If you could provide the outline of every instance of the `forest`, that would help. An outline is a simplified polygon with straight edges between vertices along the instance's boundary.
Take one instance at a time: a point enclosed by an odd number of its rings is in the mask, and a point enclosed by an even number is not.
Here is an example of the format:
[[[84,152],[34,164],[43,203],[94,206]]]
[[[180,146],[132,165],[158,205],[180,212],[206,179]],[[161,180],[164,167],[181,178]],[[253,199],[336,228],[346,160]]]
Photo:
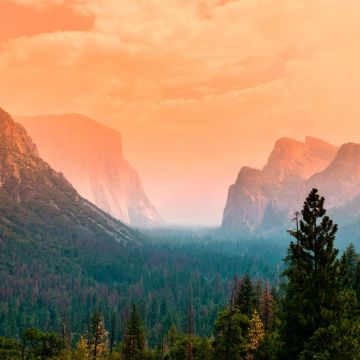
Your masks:
[[[176,233],[167,242],[154,240],[151,246],[140,251],[132,250],[115,263],[99,263],[94,266],[70,263],[72,249],[62,249],[62,261],[68,260],[68,275],[62,278],[50,277],[42,285],[40,277],[36,282],[37,288],[26,286],[32,283],[30,279],[13,287],[8,286],[21,271],[13,260],[13,268],[8,273],[1,290],[0,359],[120,359],[124,360],[157,359],[195,360],[290,359],[319,359],[323,360],[360,359],[360,255],[351,243],[341,254],[336,247],[337,225],[326,215],[325,200],[314,188],[306,199],[300,218],[294,229],[288,231],[291,240],[282,263],[283,242],[268,242],[261,244],[250,240],[243,243],[212,239],[210,234],[202,234],[202,243],[195,242],[192,234],[184,234],[181,240]],[[87,271],[81,282],[76,282],[77,271]],[[48,286],[48,296],[38,295]],[[48,256],[49,271],[55,267]],[[121,277],[130,283],[117,282]]]

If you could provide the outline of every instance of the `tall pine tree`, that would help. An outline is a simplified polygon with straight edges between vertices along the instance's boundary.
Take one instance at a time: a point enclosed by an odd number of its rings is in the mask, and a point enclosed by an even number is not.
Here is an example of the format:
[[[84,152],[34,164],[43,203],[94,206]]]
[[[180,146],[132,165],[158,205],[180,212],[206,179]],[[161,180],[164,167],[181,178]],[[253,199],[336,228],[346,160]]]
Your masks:
[[[100,310],[96,310],[92,316],[88,331],[87,337],[87,345],[89,352],[90,356],[95,359],[102,356],[108,352],[108,333],[105,327],[104,320]]]
[[[245,276],[241,279],[235,298],[235,305],[239,310],[243,314],[249,317],[251,317],[255,304],[255,295],[253,285],[249,274],[245,274]]]
[[[285,344],[282,359],[297,359],[305,344],[319,328],[326,327],[338,321],[340,312],[339,305],[339,296],[341,289],[339,277],[340,266],[337,257],[338,252],[333,245],[337,227],[326,214],[324,206],[324,198],[320,197],[317,190],[313,189],[306,199],[302,212],[302,219],[297,230],[289,232],[296,240],[290,244],[285,262],[287,267],[283,274],[287,277],[287,282],[284,287],[285,293],[282,305],[282,324],[281,335]]]
[[[145,356],[146,350],[146,332],[145,327],[142,320],[139,312],[135,304],[133,304],[126,326],[122,347],[122,353],[124,360],[143,360]]]

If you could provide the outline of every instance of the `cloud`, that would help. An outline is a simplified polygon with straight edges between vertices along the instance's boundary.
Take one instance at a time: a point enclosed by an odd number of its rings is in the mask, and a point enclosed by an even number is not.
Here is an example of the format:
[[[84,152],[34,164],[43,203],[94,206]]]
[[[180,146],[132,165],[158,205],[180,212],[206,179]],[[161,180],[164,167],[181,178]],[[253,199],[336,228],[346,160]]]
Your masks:
[[[0,103],[14,113],[81,112],[122,130],[131,158],[154,189],[164,166],[172,176],[163,173],[162,188],[158,190],[160,196],[165,185],[189,172],[218,165],[222,167],[251,158],[254,164],[261,163],[265,153],[270,150],[274,138],[286,128],[299,138],[310,133],[338,142],[343,139],[360,136],[356,120],[360,113],[357,95],[360,91],[358,65],[360,61],[360,5],[358,1],[348,0],[345,6],[342,2],[319,0],[240,0],[236,1],[204,0],[86,0],[42,1],[18,0],[16,6],[33,10],[29,19],[35,19],[35,13],[44,15],[52,9],[68,11],[80,18],[92,19],[90,24],[74,27],[78,21],[68,24],[64,15],[56,28],[47,26],[34,30],[36,20],[23,31],[9,31],[0,49]],[[0,33],[5,32],[5,22],[0,22]],[[178,151],[164,151],[175,146]],[[339,118],[343,126],[339,128]]]
[[[64,0],[13,0],[13,2],[18,4],[21,5],[29,6],[39,8],[52,6],[57,5],[62,5],[66,3],[68,1]]]

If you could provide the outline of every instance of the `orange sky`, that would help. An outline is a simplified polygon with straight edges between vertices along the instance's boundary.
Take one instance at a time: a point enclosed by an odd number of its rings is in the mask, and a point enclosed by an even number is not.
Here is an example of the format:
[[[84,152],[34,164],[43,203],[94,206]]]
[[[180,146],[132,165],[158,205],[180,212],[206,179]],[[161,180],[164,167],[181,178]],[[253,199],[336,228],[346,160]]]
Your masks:
[[[360,2],[355,0],[68,0],[0,0],[0,105],[12,113],[26,115],[48,113],[79,112],[120,130],[123,134],[125,155],[141,175],[146,191],[157,208],[194,177],[220,170],[232,179],[243,164],[262,166],[276,138],[286,135],[300,139],[307,135],[318,136],[337,144],[347,141],[360,142]]]

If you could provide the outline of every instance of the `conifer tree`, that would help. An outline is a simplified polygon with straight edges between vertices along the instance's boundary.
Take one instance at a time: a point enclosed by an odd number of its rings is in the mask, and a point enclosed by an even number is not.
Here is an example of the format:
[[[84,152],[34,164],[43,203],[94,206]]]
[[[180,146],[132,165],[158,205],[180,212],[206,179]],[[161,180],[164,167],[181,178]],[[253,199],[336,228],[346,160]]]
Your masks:
[[[242,314],[238,308],[231,306],[230,307],[222,311],[215,323],[215,331],[213,343],[214,358],[218,360],[243,360],[246,356],[246,352],[247,338],[246,338],[248,323],[248,319],[246,315]]]
[[[100,310],[96,310],[92,316],[90,325],[88,330],[87,339],[87,346],[89,350],[91,357],[95,359],[102,356],[108,352],[108,333],[105,327],[104,320]]]
[[[341,267],[343,282],[343,287],[350,289],[355,289],[356,287],[357,269],[360,262],[360,256],[356,252],[354,245],[350,244],[345,250],[341,258]]]
[[[283,274],[287,277],[287,282],[284,287],[285,293],[282,305],[282,324],[281,335],[285,344],[282,356],[285,359],[297,359],[304,345],[319,328],[328,326],[338,320],[340,311],[339,296],[340,291],[338,251],[333,246],[337,227],[326,214],[324,206],[324,198],[320,197],[317,190],[313,189],[308,196],[304,204],[300,226],[297,230],[289,232],[295,238],[295,242],[291,242],[288,250],[288,254],[285,260],[287,267]]]
[[[194,319],[195,315],[195,311],[191,301],[190,300],[188,312],[187,327],[187,343],[186,356],[186,360],[192,360],[193,358],[192,339],[193,336],[195,331],[195,323]]]
[[[240,282],[235,299],[235,305],[239,310],[241,313],[249,317],[251,316],[254,306],[254,298],[255,298],[253,285],[250,277],[247,273]]]
[[[122,353],[124,360],[143,360],[146,352],[146,330],[137,307],[133,304],[126,326],[122,347]]]
[[[263,322],[265,331],[267,331],[271,328],[272,324],[272,311],[273,299],[270,288],[269,282],[266,282],[266,284],[262,295],[260,299],[260,308]]]
[[[115,317],[115,313],[112,313],[111,324],[110,342],[110,353],[113,353],[114,346],[115,344],[116,328]]]

